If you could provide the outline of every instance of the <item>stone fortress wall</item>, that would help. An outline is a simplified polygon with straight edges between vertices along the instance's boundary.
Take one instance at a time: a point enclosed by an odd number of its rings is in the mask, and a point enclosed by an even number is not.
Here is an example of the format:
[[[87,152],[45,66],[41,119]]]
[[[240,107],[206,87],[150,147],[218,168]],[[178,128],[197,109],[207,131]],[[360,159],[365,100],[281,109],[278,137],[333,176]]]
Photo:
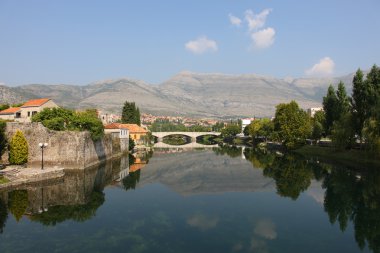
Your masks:
[[[128,151],[128,139],[120,139],[116,134],[105,134],[100,140],[96,141],[92,140],[89,132],[65,131],[56,131],[47,129],[40,123],[29,123],[7,122],[6,134],[9,141],[17,130],[21,130],[24,134],[27,140],[29,148],[28,162],[28,166],[32,167],[41,166],[41,149],[38,143],[48,143],[48,147],[44,149],[44,166],[58,166],[66,168],[71,168],[80,169],[88,167],[110,158],[119,156]]]

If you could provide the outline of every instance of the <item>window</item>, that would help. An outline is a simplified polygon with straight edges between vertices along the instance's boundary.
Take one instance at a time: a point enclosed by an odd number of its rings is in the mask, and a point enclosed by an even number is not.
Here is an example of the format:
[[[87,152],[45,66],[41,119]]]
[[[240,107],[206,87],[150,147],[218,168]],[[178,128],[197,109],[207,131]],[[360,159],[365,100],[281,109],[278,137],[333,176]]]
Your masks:
[[[27,113],[28,117],[30,117],[30,112]]]
[[[32,114],[33,115],[37,114],[37,111],[33,111]]]

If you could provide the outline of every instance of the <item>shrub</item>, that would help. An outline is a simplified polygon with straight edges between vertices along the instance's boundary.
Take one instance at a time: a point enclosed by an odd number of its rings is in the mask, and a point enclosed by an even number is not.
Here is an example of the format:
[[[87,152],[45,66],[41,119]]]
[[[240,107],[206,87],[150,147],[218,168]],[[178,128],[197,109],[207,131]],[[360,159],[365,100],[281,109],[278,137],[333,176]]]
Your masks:
[[[23,133],[19,130],[18,129],[12,138],[9,145],[10,149],[9,156],[9,162],[12,164],[18,164],[16,165],[25,164],[28,160],[28,144],[26,139],[25,138]]]
[[[44,110],[33,116],[32,121],[35,122],[42,122],[43,125],[49,129],[59,131],[69,130],[72,131],[89,131],[93,140],[97,140],[101,138],[104,134],[104,130],[102,122],[98,119],[97,115],[96,110],[92,109],[87,110],[83,112],[74,112],[73,110],[62,108],[45,108]]]

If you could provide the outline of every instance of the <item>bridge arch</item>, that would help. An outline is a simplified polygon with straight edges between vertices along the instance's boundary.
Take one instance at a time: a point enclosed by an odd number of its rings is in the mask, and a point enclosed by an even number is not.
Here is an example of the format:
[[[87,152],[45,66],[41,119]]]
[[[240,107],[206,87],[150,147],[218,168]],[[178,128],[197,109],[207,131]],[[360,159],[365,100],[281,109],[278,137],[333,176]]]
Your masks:
[[[173,135],[181,135],[186,136],[191,138],[191,142],[196,144],[196,140],[199,136],[210,135],[218,136],[222,133],[218,132],[152,132],[152,135],[156,137],[158,141],[158,142],[162,142],[165,137]]]

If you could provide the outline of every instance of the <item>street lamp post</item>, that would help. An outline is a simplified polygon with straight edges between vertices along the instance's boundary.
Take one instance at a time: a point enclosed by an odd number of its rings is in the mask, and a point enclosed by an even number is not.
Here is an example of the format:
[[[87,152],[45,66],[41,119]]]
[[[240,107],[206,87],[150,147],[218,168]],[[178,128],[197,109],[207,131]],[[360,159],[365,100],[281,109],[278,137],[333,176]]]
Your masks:
[[[44,155],[43,157],[44,151],[44,147],[45,149],[48,145],[48,143],[39,143],[39,147],[41,148],[42,154],[41,169],[42,171],[44,168],[44,161],[43,159]]]

